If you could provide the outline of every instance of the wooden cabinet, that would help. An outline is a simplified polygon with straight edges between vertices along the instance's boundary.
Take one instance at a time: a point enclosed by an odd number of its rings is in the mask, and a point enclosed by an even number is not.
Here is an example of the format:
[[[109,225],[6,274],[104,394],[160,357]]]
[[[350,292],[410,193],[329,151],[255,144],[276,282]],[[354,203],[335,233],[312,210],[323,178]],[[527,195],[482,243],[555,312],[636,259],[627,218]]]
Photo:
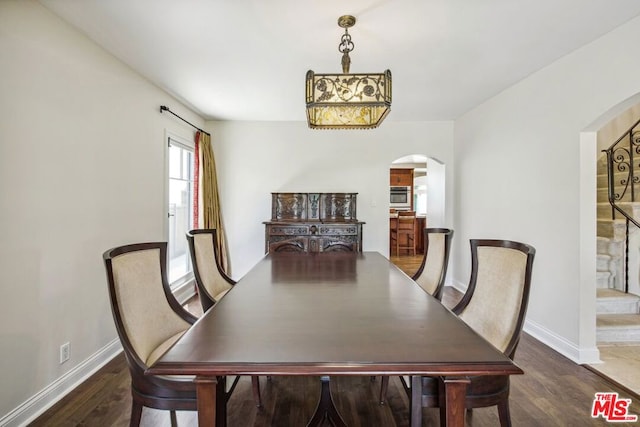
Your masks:
[[[413,180],[414,176],[413,169],[390,169],[390,186],[409,186],[413,187]]]
[[[272,219],[265,222],[265,252],[279,252],[286,251],[301,252],[362,251],[362,223],[356,219],[356,193],[272,193]]]

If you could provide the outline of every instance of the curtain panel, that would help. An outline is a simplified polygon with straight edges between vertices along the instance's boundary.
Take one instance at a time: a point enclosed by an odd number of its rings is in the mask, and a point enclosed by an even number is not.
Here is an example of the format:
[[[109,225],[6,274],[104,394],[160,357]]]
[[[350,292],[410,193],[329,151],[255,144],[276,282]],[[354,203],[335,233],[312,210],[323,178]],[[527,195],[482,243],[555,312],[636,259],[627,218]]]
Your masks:
[[[220,265],[227,274],[230,274],[228,263],[228,251],[221,210],[220,205],[215,161],[211,141],[211,136],[199,130],[196,134],[196,142],[199,160],[198,162],[199,176],[197,177],[198,185],[199,224],[203,228],[217,230],[217,240],[216,244]]]

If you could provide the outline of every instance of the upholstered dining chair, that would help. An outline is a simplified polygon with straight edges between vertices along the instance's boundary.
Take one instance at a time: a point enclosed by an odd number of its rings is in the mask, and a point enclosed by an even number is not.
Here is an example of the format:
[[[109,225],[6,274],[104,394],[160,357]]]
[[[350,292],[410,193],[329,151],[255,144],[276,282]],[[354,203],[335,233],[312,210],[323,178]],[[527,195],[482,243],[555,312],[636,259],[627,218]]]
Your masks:
[[[424,235],[425,249],[423,258],[420,266],[412,277],[426,292],[440,300],[442,297],[442,291],[444,287],[451,245],[451,241],[453,236],[453,230],[445,228],[425,228],[423,231]],[[385,403],[388,386],[389,376],[383,376],[381,381],[380,400],[381,406]]]
[[[227,275],[222,268],[219,259],[218,250],[215,243],[217,239],[217,229],[195,229],[187,232],[186,236],[188,243],[197,287],[203,311],[207,311],[229,291],[234,286],[236,282]]]
[[[424,255],[420,266],[416,272],[412,277],[424,290],[441,301],[447,271],[452,238],[454,233],[453,230],[445,228],[426,228],[423,230],[425,246]]]
[[[205,312],[215,305],[236,283],[236,282],[227,275],[222,268],[216,244],[217,238],[217,229],[194,229],[187,232],[186,235],[190,252],[196,284],[203,312]],[[258,407],[262,406],[259,380],[258,376],[251,376],[254,399]]]
[[[114,248],[103,253],[112,312],[117,332],[123,347],[131,378],[132,404],[130,426],[139,426],[143,408],[146,407],[170,411],[171,426],[177,425],[175,410],[196,410],[196,389],[192,377],[144,375],[145,370],[164,354],[197,319],[182,307],[174,297],[168,285],[166,268],[167,250],[167,242],[133,244]],[[227,399],[233,391],[237,382],[237,377],[227,393]]]
[[[452,310],[457,315],[474,330],[510,358],[514,358],[521,334],[528,303],[535,249],[527,244],[505,240],[482,240],[474,239],[470,241],[472,258],[471,275],[469,285],[461,300]],[[467,409],[497,405],[501,427],[511,426],[508,398],[509,398],[510,380],[508,375],[470,377],[464,404]],[[423,389],[422,396],[410,389],[409,378],[401,377],[402,383],[409,394],[412,403],[424,407],[439,407],[442,426],[444,422],[444,397],[439,392],[442,386],[440,378],[428,377],[421,377]]]

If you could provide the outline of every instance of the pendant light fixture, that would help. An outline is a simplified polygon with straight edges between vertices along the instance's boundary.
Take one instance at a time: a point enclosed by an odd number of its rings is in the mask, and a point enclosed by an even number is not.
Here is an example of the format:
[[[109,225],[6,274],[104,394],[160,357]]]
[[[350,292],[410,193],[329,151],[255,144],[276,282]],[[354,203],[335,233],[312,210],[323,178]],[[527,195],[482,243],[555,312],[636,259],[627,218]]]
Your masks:
[[[349,54],[355,47],[347,30],[356,24],[356,18],[350,15],[345,15],[338,18],[338,25],[346,32],[342,35],[338,50],[342,53],[342,74],[317,74],[310,70],[306,74],[306,100],[307,118],[309,127],[315,129],[367,129],[376,128],[389,113],[391,105],[391,72],[387,70],[378,74],[368,73],[350,74],[350,67],[351,60]]]

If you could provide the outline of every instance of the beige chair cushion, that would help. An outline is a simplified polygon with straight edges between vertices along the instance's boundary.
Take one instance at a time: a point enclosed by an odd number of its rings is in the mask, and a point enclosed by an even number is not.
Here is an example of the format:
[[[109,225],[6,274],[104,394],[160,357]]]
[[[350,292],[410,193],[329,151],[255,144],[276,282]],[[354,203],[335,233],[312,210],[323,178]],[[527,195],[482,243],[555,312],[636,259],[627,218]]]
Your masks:
[[[213,243],[213,235],[209,233],[199,233],[194,235],[194,244],[195,254],[198,271],[203,285],[207,291],[214,299],[218,300],[217,296],[227,292],[232,287],[219,272],[216,262]]]
[[[151,352],[146,361],[147,366],[150,366],[158,360],[177,340],[183,335],[185,330],[174,335],[163,342],[154,350]]]
[[[151,249],[126,253],[113,258],[112,262],[115,290],[124,327],[134,350],[142,362],[147,361],[156,350],[174,337],[178,336],[190,327],[189,323],[184,320],[173,311],[169,305],[163,290],[158,249]]]
[[[445,235],[442,233],[428,233],[428,248],[424,268],[420,276],[415,281],[427,292],[432,295],[435,291],[439,282],[444,267],[445,249]]]
[[[214,295],[214,299],[217,301],[219,301],[221,299],[226,295],[229,290],[230,289],[228,289],[216,295]]]
[[[498,349],[504,352],[514,331],[520,311],[526,269],[527,255],[520,251],[501,247],[479,246],[478,251],[478,273],[475,291],[469,303],[459,317]]]

